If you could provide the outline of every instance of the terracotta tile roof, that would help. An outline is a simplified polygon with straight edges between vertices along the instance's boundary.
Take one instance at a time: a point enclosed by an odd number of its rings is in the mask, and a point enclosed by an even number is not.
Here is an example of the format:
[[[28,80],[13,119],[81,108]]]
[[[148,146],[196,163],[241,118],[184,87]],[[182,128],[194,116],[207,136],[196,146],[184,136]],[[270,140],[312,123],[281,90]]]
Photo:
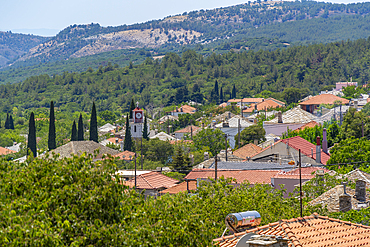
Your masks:
[[[253,233],[261,235],[267,235],[280,236],[290,240],[288,247],[314,247],[337,246],[368,246],[370,241],[370,226],[367,226],[318,215],[316,212],[313,215],[285,220],[280,221],[232,235],[222,237],[214,240],[217,246],[224,247],[234,247],[239,239],[247,233]]]
[[[226,108],[227,104],[226,102],[222,103],[218,106],[224,108],[225,106]]]
[[[201,129],[202,128],[192,125],[190,125],[182,129],[175,131],[175,133],[191,133],[192,130],[193,134],[197,132],[197,131]]]
[[[137,188],[140,189],[152,189],[169,188],[177,184],[179,181],[175,179],[166,176],[158,172],[151,172],[149,173],[143,174],[136,176],[137,180]],[[129,182],[134,182],[136,178],[132,178]]]
[[[317,117],[312,114],[304,110],[299,107],[296,107],[282,114],[282,117],[283,123],[307,123],[315,119]],[[269,121],[265,121],[264,123],[269,124],[276,124],[278,123],[278,119],[277,117]]]
[[[229,102],[233,102],[240,103],[242,100],[242,103],[253,103],[257,102],[258,103],[263,101],[265,99],[263,98],[245,98],[241,99],[231,99],[227,101]]]
[[[114,144],[118,144],[117,145],[121,142],[124,140],[123,139],[114,137],[113,137],[106,139],[106,140]],[[119,142],[116,142],[117,141]]]
[[[115,155],[113,155],[113,157],[117,157],[121,160],[124,160],[129,161],[133,160],[135,156],[135,152],[132,152],[127,150],[125,151],[124,151]]]
[[[327,208],[329,212],[339,212],[339,196],[343,194],[344,193],[344,189],[343,185],[337,185],[337,186],[327,191],[318,197],[309,202],[308,204],[312,206],[320,205]],[[354,197],[355,195],[355,190],[350,188],[347,185],[346,189],[346,193],[351,196],[351,201],[352,209],[359,210],[357,209],[360,209],[359,203],[364,203],[359,201]],[[370,195],[368,191],[366,193],[366,201],[369,201],[370,197]]]
[[[315,145],[311,143],[299,136],[295,136],[295,137],[288,138],[280,141],[284,142],[283,143],[287,144],[291,147],[297,150],[299,150],[300,149],[302,154],[303,154],[314,159],[316,158],[316,145]],[[327,154],[322,151],[322,148],[321,151],[321,163],[326,165],[327,161],[330,159],[330,155]],[[314,157],[311,157],[311,149],[315,150],[314,151]]]
[[[311,122],[307,123],[304,125],[296,129],[295,131],[298,131],[303,130],[307,128],[312,128],[319,125],[320,124],[315,121],[309,121]]]
[[[255,154],[262,150],[262,148],[252,143],[250,143],[234,151],[233,154],[234,155],[240,158],[245,159],[248,157],[252,157]]]
[[[271,100],[281,105],[281,106],[285,106],[286,103],[276,99],[272,98],[269,98],[265,100]]]
[[[254,111],[257,106],[257,110],[259,111],[273,109],[277,108],[282,106],[282,105],[270,99],[268,99],[264,101],[256,104],[251,104],[251,106],[247,109],[243,110],[243,112],[248,113],[254,112]]]
[[[227,178],[235,178],[238,184],[248,181],[251,184],[258,184],[256,183],[265,184],[271,184],[271,178],[279,172],[276,170],[218,170],[217,173],[218,178],[222,177]],[[210,178],[215,178],[214,169],[194,169],[184,178],[187,179]]]
[[[338,100],[342,102],[344,104],[348,104],[349,102],[349,100],[336,96],[332,94],[322,94],[320,95],[314,96],[307,100],[299,103],[299,105],[311,105],[330,104],[334,104],[334,102]]]
[[[15,153],[17,152],[3,147],[0,147],[0,155],[6,155],[11,153]]]
[[[167,193],[172,194],[176,194],[180,192],[183,192],[188,191],[188,187],[189,185],[189,190],[195,191],[197,188],[197,181],[185,181],[181,183],[171,187],[167,189],[160,192],[161,194],[165,194]],[[187,184],[188,182],[188,186]]]
[[[329,172],[329,170],[324,168],[314,167],[302,167],[301,170],[301,175],[302,179],[311,179],[315,177],[316,175],[316,171],[321,170],[325,171],[323,172],[325,173]],[[281,171],[273,177],[276,178],[280,178],[295,179],[299,179],[300,175],[299,174],[299,168],[289,171]]]
[[[182,106],[176,110],[176,109],[170,112],[180,112],[192,114],[195,113],[196,110],[197,109],[188,105],[184,105]]]

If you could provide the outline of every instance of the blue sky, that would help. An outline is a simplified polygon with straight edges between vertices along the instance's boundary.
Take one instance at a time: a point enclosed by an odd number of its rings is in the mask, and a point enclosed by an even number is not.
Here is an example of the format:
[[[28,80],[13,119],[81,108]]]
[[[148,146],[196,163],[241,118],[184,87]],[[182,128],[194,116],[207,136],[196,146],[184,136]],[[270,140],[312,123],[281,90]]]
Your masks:
[[[115,26],[125,24],[130,24],[143,22],[154,19],[161,19],[167,16],[200,9],[209,9],[234,5],[247,2],[238,0],[139,0],[47,0],[2,0],[0,10],[0,31],[8,31],[37,34],[40,35],[54,35],[59,31],[70,25],[75,24],[98,23],[103,26]],[[331,2],[341,3],[358,2],[351,0],[332,0]]]

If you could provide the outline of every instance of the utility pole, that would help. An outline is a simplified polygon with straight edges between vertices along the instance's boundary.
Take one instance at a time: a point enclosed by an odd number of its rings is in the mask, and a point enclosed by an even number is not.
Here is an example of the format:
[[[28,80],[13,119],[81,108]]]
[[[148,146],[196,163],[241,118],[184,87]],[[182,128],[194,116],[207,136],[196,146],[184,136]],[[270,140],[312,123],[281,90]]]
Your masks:
[[[362,137],[364,137],[364,124],[362,119]]]
[[[302,184],[301,169],[301,151],[299,148],[299,168],[300,184],[300,216],[303,217],[303,213],[302,198]]]
[[[137,167],[136,158],[137,154],[136,156],[136,150],[135,152],[135,169],[134,173],[135,179],[135,191],[137,187]]]
[[[225,152],[226,158],[225,156],[226,161],[228,161],[227,150],[227,134],[225,134]]]
[[[143,170],[143,149],[142,151],[143,147],[142,142],[143,136],[141,139],[141,170]]]
[[[238,148],[240,148],[240,118],[238,118]]]
[[[217,153],[215,156],[215,180],[217,180],[217,161],[218,163],[217,158]]]

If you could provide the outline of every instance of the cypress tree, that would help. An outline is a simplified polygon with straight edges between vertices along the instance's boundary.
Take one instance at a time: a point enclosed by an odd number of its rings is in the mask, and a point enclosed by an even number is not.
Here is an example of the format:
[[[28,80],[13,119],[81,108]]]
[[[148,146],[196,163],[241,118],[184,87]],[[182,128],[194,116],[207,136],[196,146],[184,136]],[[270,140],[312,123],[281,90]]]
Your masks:
[[[28,149],[32,152],[34,157],[38,156],[37,155],[36,140],[36,128],[35,123],[34,114],[32,111],[30,117],[29,122],[29,126],[28,143]]]
[[[71,141],[77,141],[78,139],[77,133],[77,129],[75,119],[72,126],[72,128]]]
[[[220,89],[220,96],[219,94],[220,103],[223,103],[224,100],[222,86]]]
[[[232,91],[232,98],[235,99],[236,97],[236,88],[234,84]]]
[[[77,140],[80,141],[84,141],[84,131],[83,122],[82,115],[81,113],[79,118],[78,125],[78,135]]]
[[[143,137],[141,137],[147,140],[149,140],[149,136],[147,124],[147,117],[145,117],[144,120],[143,133]]]
[[[129,121],[129,116],[127,113],[126,122],[126,127],[124,143],[124,150],[132,151],[133,147],[132,148],[133,144],[132,141],[130,128]]]
[[[98,142],[98,134],[97,121],[97,117],[95,103],[93,103],[91,115],[90,124],[90,136],[89,140],[93,141]]]
[[[55,149],[56,147],[56,138],[55,121],[54,108],[54,104],[52,100],[50,106],[49,124],[49,128],[48,143],[48,147],[49,151]]]
[[[130,107],[130,113],[129,111],[130,116],[129,114],[130,118],[131,120],[133,118],[133,114],[132,116],[133,112],[134,108],[135,109],[134,99],[132,99]]]
[[[9,119],[9,129],[13,129],[14,131],[14,124],[12,116],[10,114]]]
[[[215,83],[214,88],[215,97],[216,96],[218,100],[219,97],[219,91],[218,86],[218,82],[216,79]]]
[[[5,127],[4,125],[5,129],[9,129],[9,114],[7,113],[6,121],[5,122]]]

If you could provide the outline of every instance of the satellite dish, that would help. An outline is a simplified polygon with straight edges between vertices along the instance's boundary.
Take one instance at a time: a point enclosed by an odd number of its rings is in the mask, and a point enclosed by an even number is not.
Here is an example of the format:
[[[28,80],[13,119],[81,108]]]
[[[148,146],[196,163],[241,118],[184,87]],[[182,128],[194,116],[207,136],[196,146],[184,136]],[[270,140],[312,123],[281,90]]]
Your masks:
[[[249,247],[249,244],[245,243],[253,236],[258,234],[252,233],[248,233],[244,235],[238,240],[238,241],[235,246],[236,247]]]

